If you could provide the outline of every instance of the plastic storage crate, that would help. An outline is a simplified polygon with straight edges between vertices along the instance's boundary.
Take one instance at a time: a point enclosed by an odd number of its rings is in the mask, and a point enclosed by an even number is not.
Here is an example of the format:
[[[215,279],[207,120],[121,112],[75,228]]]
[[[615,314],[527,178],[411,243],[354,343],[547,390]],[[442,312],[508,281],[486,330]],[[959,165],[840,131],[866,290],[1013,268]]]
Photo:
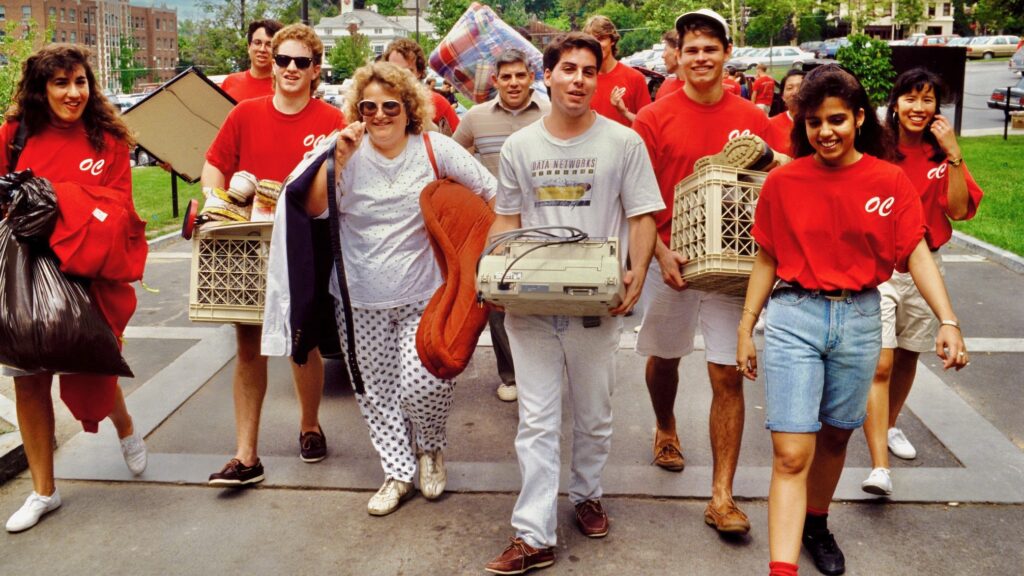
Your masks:
[[[211,223],[201,228],[194,237],[190,281],[189,318],[193,321],[226,323],[261,324],[263,320],[267,267],[273,222],[242,222],[238,223]]]
[[[758,248],[751,234],[757,199],[766,173],[713,165],[702,168],[680,182],[675,189],[670,247],[689,260],[684,266],[682,276],[693,287],[701,290],[741,296],[745,294],[747,283]]]

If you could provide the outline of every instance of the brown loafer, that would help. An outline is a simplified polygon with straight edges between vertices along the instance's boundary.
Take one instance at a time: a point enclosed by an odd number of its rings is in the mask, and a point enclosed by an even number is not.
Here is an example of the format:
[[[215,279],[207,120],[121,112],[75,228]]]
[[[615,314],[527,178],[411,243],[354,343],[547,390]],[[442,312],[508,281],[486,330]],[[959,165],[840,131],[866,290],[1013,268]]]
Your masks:
[[[704,516],[705,522],[716,529],[719,533],[726,534],[745,534],[749,532],[750,528],[750,523],[746,514],[739,509],[735,502],[730,501],[726,509],[722,512],[715,509],[711,503],[707,505]]]
[[[609,530],[609,520],[599,500],[587,500],[576,505],[575,508],[577,523],[581,532],[586,536],[592,538],[600,538],[606,536]]]
[[[511,543],[501,554],[485,566],[486,571],[496,574],[509,575],[522,574],[530,570],[548,567],[555,563],[554,547],[540,548],[534,548],[521,539],[515,537],[510,539]]]
[[[652,463],[664,469],[671,471],[678,472],[683,470],[685,466],[685,459],[681,452],[680,442],[675,431],[663,431],[657,428],[656,432],[653,452],[654,458]]]

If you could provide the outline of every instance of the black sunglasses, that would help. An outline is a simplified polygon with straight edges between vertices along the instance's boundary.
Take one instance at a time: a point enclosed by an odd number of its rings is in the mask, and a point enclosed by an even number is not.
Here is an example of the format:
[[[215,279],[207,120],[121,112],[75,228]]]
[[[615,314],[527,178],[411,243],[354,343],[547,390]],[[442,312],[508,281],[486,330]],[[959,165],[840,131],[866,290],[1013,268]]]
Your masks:
[[[313,64],[313,57],[296,56],[292,56],[281,54],[276,54],[273,58],[275,63],[282,68],[287,68],[293,60],[298,69],[303,70],[307,69]]]
[[[389,117],[396,117],[402,112],[402,104],[396,100],[387,100],[381,103],[380,107],[385,115]],[[378,105],[375,101],[369,100],[362,100],[356,105],[361,116],[368,117],[376,116],[378,109]]]

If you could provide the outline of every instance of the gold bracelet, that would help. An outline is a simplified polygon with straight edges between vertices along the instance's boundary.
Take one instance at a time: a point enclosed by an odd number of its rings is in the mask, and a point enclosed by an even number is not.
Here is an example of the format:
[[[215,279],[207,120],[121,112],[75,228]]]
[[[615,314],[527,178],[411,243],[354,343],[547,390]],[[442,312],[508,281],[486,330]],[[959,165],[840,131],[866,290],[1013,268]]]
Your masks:
[[[954,160],[949,158],[947,158],[947,162],[950,166],[954,167],[958,167],[962,164],[963,160],[962,156]]]
[[[759,313],[756,313],[752,310],[746,306],[743,306],[743,312],[748,313],[757,318],[759,317]]]

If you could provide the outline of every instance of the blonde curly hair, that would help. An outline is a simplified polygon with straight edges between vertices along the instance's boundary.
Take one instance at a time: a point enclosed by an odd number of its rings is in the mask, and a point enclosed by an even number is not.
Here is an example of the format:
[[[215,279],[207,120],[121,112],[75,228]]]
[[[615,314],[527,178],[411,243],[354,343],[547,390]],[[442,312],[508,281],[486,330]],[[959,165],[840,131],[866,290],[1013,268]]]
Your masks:
[[[409,120],[406,130],[407,134],[419,134],[425,130],[433,128],[432,118],[434,114],[434,107],[427,88],[422,84],[407,70],[386,62],[374,62],[356,70],[352,78],[353,83],[346,96],[345,115],[349,123],[361,120],[357,104],[364,99],[364,91],[369,84],[376,82],[389,91],[395,93],[402,103]]]

